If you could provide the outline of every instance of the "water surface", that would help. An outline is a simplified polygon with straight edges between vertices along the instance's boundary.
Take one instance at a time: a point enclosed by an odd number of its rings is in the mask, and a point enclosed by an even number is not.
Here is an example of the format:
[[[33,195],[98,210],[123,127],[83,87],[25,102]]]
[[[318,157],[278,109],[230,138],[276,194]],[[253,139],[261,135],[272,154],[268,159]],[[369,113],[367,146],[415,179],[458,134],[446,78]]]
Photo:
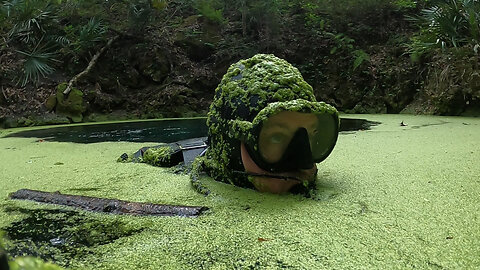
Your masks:
[[[147,121],[125,122],[101,124],[75,125],[23,131],[10,134],[6,137],[33,137],[40,138],[46,141],[73,142],[78,143],[93,143],[111,141],[152,142],[163,142],[168,143],[191,138],[207,136],[208,129],[206,125],[206,118],[198,118],[194,119],[172,119]],[[381,123],[375,122],[364,119],[346,118],[342,118],[341,121],[340,131],[350,132],[360,130],[366,130],[373,126]]]

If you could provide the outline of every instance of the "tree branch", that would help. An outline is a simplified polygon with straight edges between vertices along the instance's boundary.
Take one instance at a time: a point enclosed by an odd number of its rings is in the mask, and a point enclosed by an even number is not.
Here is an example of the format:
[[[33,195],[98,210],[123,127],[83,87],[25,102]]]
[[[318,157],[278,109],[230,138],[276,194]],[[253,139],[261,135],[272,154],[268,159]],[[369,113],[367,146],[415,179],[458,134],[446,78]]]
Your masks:
[[[89,73],[90,71],[97,62],[102,53],[111,46],[114,41],[120,37],[117,35],[108,40],[108,41],[105,46],[100,49],[92,58],[89,63],[86,69],[81,72],[73,77],[69,82],[66,88],[63,93],[64,95],[68,95],[70,92],[74,83],[80,79],[82,77]]]

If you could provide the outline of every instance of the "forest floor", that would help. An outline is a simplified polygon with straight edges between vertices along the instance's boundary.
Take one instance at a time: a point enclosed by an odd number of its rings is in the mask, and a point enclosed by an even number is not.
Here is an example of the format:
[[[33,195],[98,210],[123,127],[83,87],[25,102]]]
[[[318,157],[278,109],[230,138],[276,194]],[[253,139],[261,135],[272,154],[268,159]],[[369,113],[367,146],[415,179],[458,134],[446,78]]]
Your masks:
[[[319,166],[318,195],[313,199],[297,195],[278,195],[264,194],[214,181],[206,177],[204,181],[213,193],[205,198],[192,189],[187,175],[174,174],[168,169],[141,164],[115,162],[121,153],[135,151],[148,143],[111,142],[87,144],[42,141],[34,138],[1,138],[20,129],[0,130],[0,148],[1,153],[0,226],[11,240],[7,248],[11,255],[32,254],[73,269],[260,269],[268,268],[309,269],[389,269],[393,268],[470,269],[480,267],[480,213],[477,208],[480,203],[480,122],[478,118],[400,115],[342,115],[362,118],[383,123],[368,130],[340,134],[336,147],[330,156]],[[143,217],[121,216],[72,211],[72,209],[8,199],[8,194],[22,188],[144,202],[207,206],[210,210],[198,218],[174,217]]]

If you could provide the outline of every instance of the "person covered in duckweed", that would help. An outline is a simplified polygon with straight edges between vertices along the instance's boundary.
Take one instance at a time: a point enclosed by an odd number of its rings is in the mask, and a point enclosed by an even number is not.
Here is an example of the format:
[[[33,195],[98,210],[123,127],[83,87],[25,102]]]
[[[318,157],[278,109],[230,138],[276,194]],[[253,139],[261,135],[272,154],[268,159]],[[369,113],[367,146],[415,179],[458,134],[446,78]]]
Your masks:
[[[214,98],[207,116],[208,138],[193,139],[147,149],[143,148],[134,154],[133,161],[138,160],[159,166],[172,166],[183,160],[186,164],[193,161],[190,177],[192,186],[199,192],[207,196],[210,192],[200,180],[200,175],[203,171],[216,180],[247,188],[253,188],[261,192],[280,193],[293,192],[309,195],[314,190],[317,173],[316,163],[323,161],[331,152],[336,144],[339,128],[339,119],[337,110],[324,102],[317,102],[312,88],[303,78],[299,71],[285,60],[266,54],[258,54],[250,58],[232,64],[216,89]],[[186,154],[195,151],[196,155]]]
[[[232,64],[216,89],[214,99],[210,107],[207,120],[208,132],[208,147],[204,156],[197,158],[191,178],[193,186],[203,193],[209,193],[198,181],[197,174],[201,169],[216,180],[242,187],[254,188],[262,192],[279,193],[294,192],[307,194],[314,189],[317,172],[316,164],[324,160],[332,152],[337,140],[339,128],[339,119],[337,110],[324,102],[317,102],[312,88],[303,78],[299,71],[285,60],[266,54],[258,54],[250,58]]]

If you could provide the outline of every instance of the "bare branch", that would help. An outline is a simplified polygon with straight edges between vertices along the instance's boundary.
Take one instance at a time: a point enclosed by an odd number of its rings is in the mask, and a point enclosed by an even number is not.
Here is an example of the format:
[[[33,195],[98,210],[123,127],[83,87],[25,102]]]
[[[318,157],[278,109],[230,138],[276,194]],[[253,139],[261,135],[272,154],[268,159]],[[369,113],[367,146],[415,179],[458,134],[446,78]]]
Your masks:
[[[93,56],[88,65],[86,69],[74,76],[69,82],[66,88],[63,93],[64,95],[68,95],[70,92],[74,83],[75,83],[82,77],[89,73],[92,68],[93,68],[104,51],[110,47],[115,40],[119,38],[119,36],[118,35],[108,40],[107,44],[103,47]]]

